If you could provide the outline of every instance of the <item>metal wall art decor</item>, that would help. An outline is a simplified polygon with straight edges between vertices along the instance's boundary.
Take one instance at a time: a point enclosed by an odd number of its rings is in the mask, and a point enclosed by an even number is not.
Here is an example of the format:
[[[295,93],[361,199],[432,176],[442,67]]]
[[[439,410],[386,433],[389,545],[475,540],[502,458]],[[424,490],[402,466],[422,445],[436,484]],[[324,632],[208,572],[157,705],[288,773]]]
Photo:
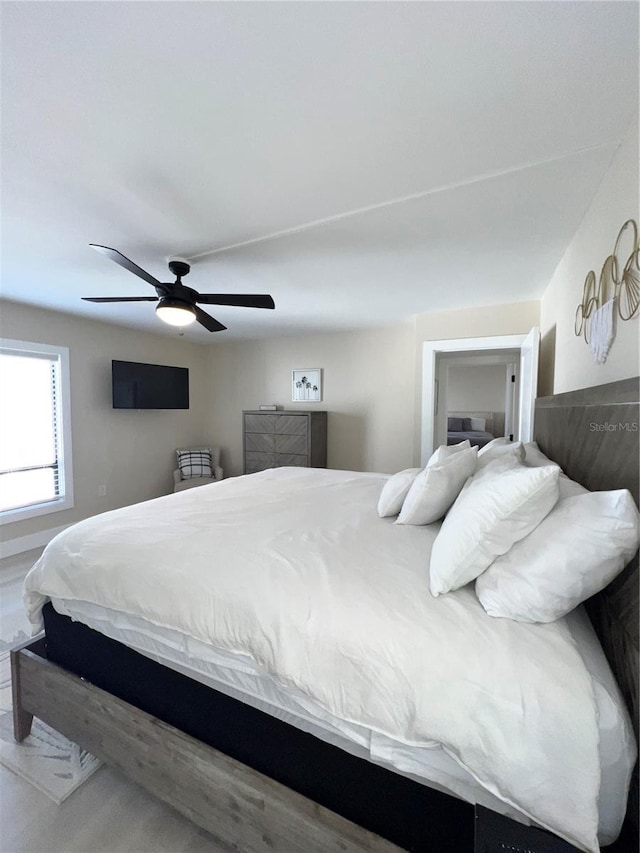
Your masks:
[[[640,307],[640,251],[638,225],[632,218],[623,224],[618,234],[612,254],[607,257],[602,267],[597,285],[595,271],[589,271],[584,282],[582,300],[576,310],[574,328],[576,336],[584,336],[585,341],[593,352],[596,363],[604,363],[614,338],[616,317],[623,321],[633,319],[638,315]]]

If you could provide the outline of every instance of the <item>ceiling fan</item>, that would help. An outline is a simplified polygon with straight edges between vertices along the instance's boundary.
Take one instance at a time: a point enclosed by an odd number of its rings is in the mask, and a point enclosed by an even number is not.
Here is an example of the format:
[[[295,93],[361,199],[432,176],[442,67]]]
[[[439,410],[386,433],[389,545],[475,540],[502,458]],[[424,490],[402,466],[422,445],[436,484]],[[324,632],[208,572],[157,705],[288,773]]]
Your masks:
[[[171,325],[181,327],[197,321],[209,331],[214,333],[228,328],[201,309],[197,303],[203,304],[274,309],[275,304],[271,296],[255,294],[202,294],[182,284],[182,278],[190,272],[190,264],[182,258],[171,258],[168,263],[169,270],[177,277],[175,283],[162,283],[127,258],[115,249],[90,243],[92,248],[105,255],[125,269],[141,278],[155,288],[157,297],[82,297],[84,301],[100,303],[119,302],[157,302],[156,313],[165,322]]]

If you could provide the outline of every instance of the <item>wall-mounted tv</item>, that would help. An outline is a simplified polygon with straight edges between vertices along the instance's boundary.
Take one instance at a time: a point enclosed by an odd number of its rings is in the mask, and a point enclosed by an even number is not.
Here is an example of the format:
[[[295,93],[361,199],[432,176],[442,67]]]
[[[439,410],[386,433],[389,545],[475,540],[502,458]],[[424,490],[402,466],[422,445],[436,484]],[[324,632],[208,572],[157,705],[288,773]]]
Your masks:
[[[112,400],[114,409],[189,409],[189,370],[186,368],[112,360]]]

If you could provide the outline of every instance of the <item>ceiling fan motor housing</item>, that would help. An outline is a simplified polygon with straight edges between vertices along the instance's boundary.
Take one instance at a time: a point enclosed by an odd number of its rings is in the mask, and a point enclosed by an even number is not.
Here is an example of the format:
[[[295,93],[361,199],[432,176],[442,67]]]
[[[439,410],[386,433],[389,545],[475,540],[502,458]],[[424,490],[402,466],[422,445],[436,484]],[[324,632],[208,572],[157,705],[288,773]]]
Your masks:
[[[185,259],[176,257],[169,258],[168,267],[172,274],[179,278],[187,275],[190,271],[190,264]]]

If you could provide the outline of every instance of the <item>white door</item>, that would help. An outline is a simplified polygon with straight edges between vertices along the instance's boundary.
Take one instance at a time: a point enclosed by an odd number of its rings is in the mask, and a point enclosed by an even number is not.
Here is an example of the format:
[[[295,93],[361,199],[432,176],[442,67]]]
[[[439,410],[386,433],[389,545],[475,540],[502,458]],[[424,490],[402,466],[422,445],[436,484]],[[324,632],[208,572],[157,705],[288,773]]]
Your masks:
[[[520,349],[520,389],[519,412],[519,441],[528,442],[533,441],[534,407],[537,389],[540,332],[538,327],[533,327],[522,343]]]

